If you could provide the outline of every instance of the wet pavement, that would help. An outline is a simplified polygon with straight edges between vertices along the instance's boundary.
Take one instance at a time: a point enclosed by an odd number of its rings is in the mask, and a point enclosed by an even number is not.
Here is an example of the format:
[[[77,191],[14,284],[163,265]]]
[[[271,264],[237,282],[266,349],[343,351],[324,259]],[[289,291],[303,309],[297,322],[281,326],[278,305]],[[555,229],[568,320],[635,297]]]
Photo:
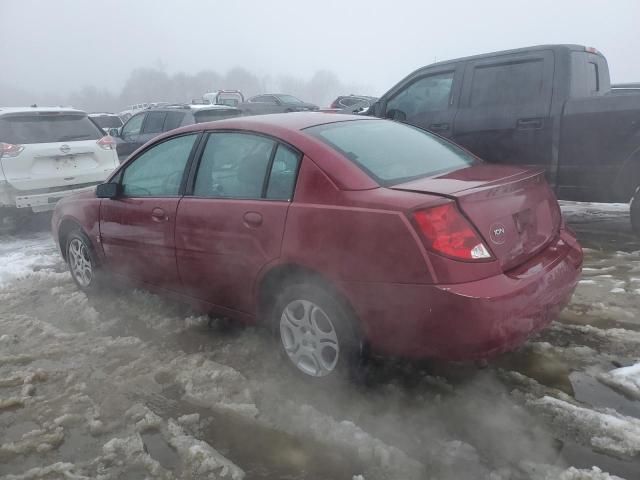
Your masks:
[[[184,307],[142,290],[108,289],[90,298],[76,289],[46,230],[35,227],[25,234],[0,238],[0,478],[12,479],[98,478],[103,479],[414,479],[466,480],[640,478],[640,398],[634,396],[633,381],[613,374],[640,361],[640,244],[629,231],[627,207],[563,203],[563,213],[585,247],[584,275],[571,303],[556,322],[517,351],[496,358],[480,369],[477,365],[375,359],[364,382],[356,383],[341,379],[318,385],[300,380],[276,356],[274,343],[263,329],[230,327],[219,321],[208,327],[208,319]]]

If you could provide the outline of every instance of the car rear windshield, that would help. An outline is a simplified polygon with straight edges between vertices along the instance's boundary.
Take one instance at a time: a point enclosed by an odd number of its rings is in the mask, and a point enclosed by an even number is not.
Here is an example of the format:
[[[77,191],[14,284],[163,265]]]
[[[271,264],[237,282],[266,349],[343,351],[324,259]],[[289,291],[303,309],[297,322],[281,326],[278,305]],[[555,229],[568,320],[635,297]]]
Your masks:
[[[11,115],[0,117],[0,141],[12,144],[28,144],[64,142],[98,139],[105,135],[100,130],[85,114],[63,113],[37,113],[39,114]]]
[[[356,120],[320,125],[308,128],[304,131],[319,139],[355,163],[381,185],[387,186],[422,177],[431,176],[444,172],[463,168],[478,161],[475,157],[451,143],[423,130],[403,124],[385,120]]]
[[[103,115],[105,116],[92,116],[91,119],[101,128],[118,128],[122,126],[122,122],[119,117],[115,116]]]
[[[211,121],[220,120],[226,118],[234,117],[238,116],[241,112],[240,110],[230,109],[219,109],[213,110],[204,110],[194,113],[196,123],[203,123]]]

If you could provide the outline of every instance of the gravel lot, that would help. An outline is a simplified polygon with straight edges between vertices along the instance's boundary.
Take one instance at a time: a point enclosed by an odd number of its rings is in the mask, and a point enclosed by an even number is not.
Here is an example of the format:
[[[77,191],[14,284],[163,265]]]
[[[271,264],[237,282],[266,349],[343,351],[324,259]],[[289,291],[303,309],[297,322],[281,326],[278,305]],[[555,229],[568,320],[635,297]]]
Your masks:
[[[8,479],[218,479],[464,479],[640,479],[640,243],[629,233],[627,206],[564,203],[562,211],[587,248],[583,277],[571,304],[553,326],[515,352],[493,360],[487,367],[429,362],[375,361],[366,385],[337,381],[321,388],[302,382],[279,362],[266,332],[253,328],[230,328],[219,321],[209,328],[207,318],[147,292],[115,289],[89,299],[75,287],[45,228],[0,240],[0,477]]]

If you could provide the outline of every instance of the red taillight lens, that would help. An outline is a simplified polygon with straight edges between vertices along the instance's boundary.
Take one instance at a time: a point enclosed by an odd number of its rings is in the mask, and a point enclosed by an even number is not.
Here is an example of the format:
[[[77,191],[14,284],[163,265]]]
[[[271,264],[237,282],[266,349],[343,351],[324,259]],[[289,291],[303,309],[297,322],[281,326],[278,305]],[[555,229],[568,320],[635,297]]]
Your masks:
[[[483,260],[492,258],[487,248],[474,229],[457,208],[454,202],[415,212],[413,217],[425,239],[427,247],[436,252],[451,258],[462,260]]]
[[[11,144],[2,142],[0,142],[0,157],[17,157],[25,148],[21,145]]]
[[[97,143],[100,147],[106,150],[115,150],[116,148],[116,141],[110,136],[105,136],[98,140]]]

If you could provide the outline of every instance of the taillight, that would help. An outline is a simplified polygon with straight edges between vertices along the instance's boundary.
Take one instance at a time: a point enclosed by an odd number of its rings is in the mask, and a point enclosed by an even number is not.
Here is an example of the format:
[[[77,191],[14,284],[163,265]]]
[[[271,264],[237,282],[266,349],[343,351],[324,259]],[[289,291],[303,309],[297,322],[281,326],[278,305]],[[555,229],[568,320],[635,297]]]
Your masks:
[[[5,143],[0,141],[0,157],[16,157],[24,150],[24,146],[20,145]]]
[[[420,231],[424,236],[427,247],[435,252],[454,259],[463,260],[483,260],[492,258],[487,248],[467,219],[461,214],[454,203],[450,202],[442,205],[414,212],[413,216]]]
[[[106,150],[115,150],[116,148],[116,142],[113,138],[113,137],[107,135],[101,138],[97,141],[98,146]]]

